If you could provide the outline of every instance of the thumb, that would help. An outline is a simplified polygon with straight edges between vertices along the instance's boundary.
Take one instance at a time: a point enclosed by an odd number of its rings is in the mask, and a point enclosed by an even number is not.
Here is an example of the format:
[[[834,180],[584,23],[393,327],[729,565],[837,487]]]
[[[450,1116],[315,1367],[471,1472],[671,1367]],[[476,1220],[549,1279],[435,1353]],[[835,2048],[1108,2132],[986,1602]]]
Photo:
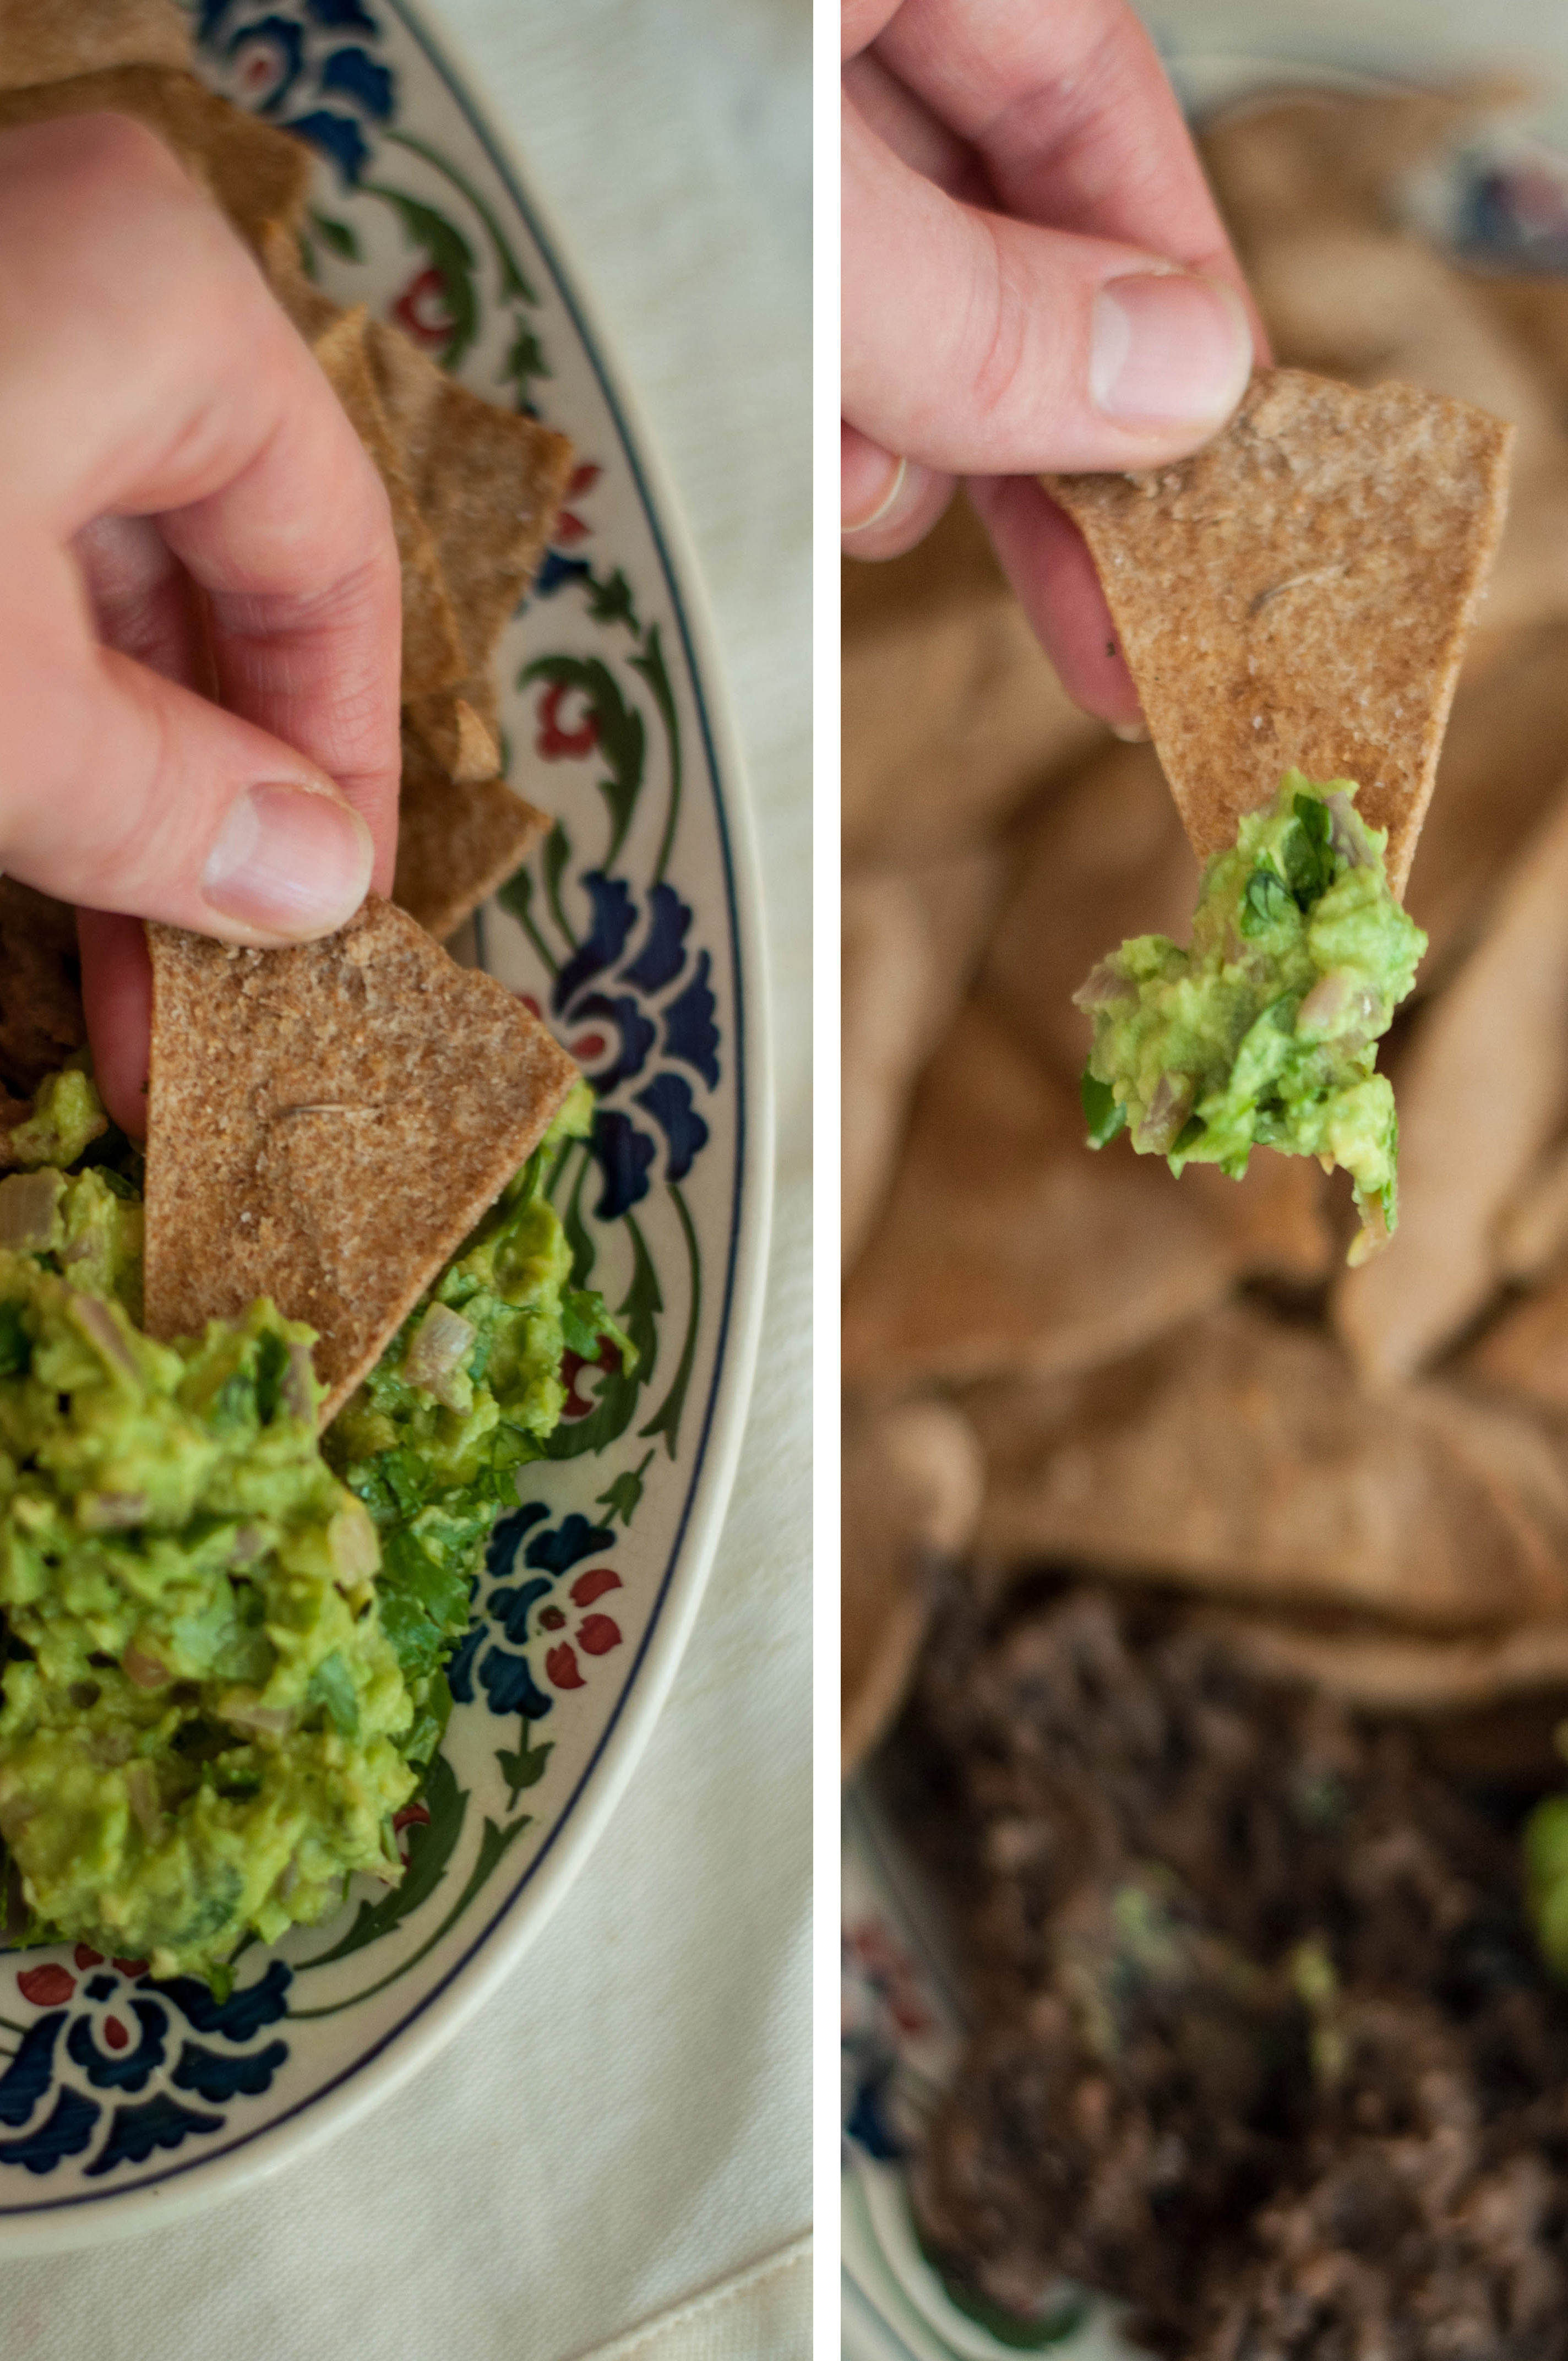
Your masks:
[[[843,119],[843,413],[856,428],[889,452],[940,472],[999,475],[1148,467],[1191,452],[1224,423],[1244,393],[1255,356],[1251,321],[1239,293],[1221,277],[1179,269],[1134,247],[1047,228],[960,203],[902,163],[846,104]],[[1215,271],[1234,266],[1216,254]]]
[[[321,770],[262,729],[93,640],[84,620],[65,621],[82,596],[68,552],[40,547],[32,565],[16,564],[13,578],[28,586],[27,612],[14,596],[0,632],[0,707],[9,718],[0,758],[0,869],[76,906],[155,917],[233,941],[263,944],[307,939],[338,928],[356,910],[371,881],[371,832]]]

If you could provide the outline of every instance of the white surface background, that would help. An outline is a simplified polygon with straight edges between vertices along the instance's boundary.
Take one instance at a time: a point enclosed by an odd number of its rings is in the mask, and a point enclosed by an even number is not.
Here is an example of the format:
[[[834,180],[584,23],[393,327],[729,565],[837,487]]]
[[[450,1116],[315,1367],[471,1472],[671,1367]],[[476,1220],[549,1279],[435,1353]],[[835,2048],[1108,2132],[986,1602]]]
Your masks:
[[[186,2225],[92,2252],[0,2267],[0,2350],[7,2361],[290,2361],[305,2352],[367,2361],[559,2361],[616,2345],[636,2361],[800,2361],[808,2351],[808,2269],[794,2242],[809,2214],[809,0],[426,0],[562,229],[589,300],[618,347],[685,501],[750,763],[770,931],[780,1148],[773,1274],[758,1390],[735,1499],[698,1628],[648,1752],[607,1836],[550,1927],[493,2002],[433,2065],[368,2120],[273,2181]],[[764,2268],[718,2300],[620,2345],[625,2332],[759,2262]]]

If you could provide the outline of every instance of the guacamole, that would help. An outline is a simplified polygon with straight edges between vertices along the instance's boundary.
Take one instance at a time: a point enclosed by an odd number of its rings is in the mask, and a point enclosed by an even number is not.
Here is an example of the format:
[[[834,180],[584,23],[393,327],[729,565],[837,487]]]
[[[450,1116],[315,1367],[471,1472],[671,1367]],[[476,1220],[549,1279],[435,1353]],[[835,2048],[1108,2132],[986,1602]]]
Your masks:
[[[1095,1025],[1082,1095],[1091,1146],[1102,1147],[1125,1126],[1138,1153],[1164,1153],[1176,1174],[1190,1161],[1212,1162],[1238,1180],[1257,1144],[1348,1170],[1364,1224],[1349,1257],[1359,1262],[1395,1229],[1398,1124],[1391,1085],[1376,1071],[1376,1046],[1411,986],[1427,939],[1393,897],[1385,873],[1386,834],[1367,828],[1354,808],[1355,782],[1313,783],[1295,770],[1286,774],[1273,805],[1243,818],[1236,846],[1208,862],[1188,950],[1157,935],[1131,939],[1097,967],[1074,998]]]
[[[496,1516],[561,1415],[563,1350],[630,1349],[595,1294],[570,1289],[571,1256],[542,1182],[550,1150],[589,1126],[592,1095],[576,1091],[549,1137],[438,1279],[324,1438],[318,1438],[311,1332],[258,1301],[242,1319],[165,1345],[140,1334],[140,1195],[125,1143],[73,1174],[48,1165],[0,1180],[0,1835],[33,1916],[25,1939],[77,1938],[167,1974],[192,1969],[214,1976],[247,1933],[269,1940],[335,1907],[356,1871],[395,1883],[402,1870],[391,1827],[437,1750],[450,1701],[442,1666],[466,1624],[471,1581]],[[50,1096],[45,1085],[28,1122],[62,1138],[104,1140],[90,1078],[79,1071]]]

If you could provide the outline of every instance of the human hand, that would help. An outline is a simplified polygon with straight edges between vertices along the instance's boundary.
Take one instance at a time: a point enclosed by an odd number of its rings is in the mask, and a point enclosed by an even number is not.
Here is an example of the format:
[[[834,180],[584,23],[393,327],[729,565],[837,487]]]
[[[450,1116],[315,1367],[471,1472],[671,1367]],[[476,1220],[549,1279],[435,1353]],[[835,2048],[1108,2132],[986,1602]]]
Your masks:
[[[399,777],[400,571],[385,491],[330,388],[236,235],[151,134],[126,118],[94,114],[0,135],[0,869],[78,907],[84,992],[96,1079],[111,1115],[128,1132],[143,1132],[151,979],[140,919],[152,917],[238,943],[272,944],[331,932],[393,873]]]
[[[1177,105],[1149,39],[1122,0],[844,0],[842,120],[842,511],[845,554],[882,559],[911,548],[939,517],[961,476],[1030,620],[1072,697],[1123,729],[1138,722],[1138,705],[1085,544],[1035,479],[1042,471],[1141,468],[1190,454],[1224,424],[1267,346]]]

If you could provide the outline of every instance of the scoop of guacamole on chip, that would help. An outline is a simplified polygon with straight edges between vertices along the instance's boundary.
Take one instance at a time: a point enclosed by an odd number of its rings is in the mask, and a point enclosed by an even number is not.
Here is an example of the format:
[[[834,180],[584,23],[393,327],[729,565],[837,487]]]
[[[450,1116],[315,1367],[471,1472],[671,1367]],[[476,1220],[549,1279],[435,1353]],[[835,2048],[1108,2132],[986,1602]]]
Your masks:
[[[467,1623],[471,1584],[495,1519],[561,1416],[565,1345],[594,1358],[608,1337],[629,1361],[632,1351],[596,1294],[571,1289],[571,1254],[543,1184],[562,1137],[587,1130],[592,1097],[580,1087],[533,1156],[440,1276],[333,1427],[318,1439],[311,1332],[258,1301],[243,1318],[165,1345],[139,1330],[141,1209],[131,1153],[96,1121],[93,1161],[74,1173],[45,1166],[0,1180],[0,1839],[32,1916],[24,1940],[77,1939],[167,1974],[194,1970],[224,1982],[224,1963],[249,1933],[268,1940],[333,1910],[357,1871],[396,1883],[402,1872],[392,1825],[436,1752],[451,1702],[443,1666]]]
[[[1339,779],[1319,785],[1294,770],[1285,775],[1273,804],[1242,819],[1236,846],[1209,862],[1187,950],[1158,935],[1132,939],[1097,966],[1074,998],[1095,1025],[1082,1094],[1091,1146],[1102,1147],[1125,1127],[1137,1152],[1164,1154],[1178,1175],[1189,1161],[1216,1163],[1234,1179],[1245,1175],[1255,1145],[1310,1156],[1349,1170],[1363,1224],[1349,1257],[1360,1262],[1396,1228],[1398,1123],[1391,1084],[1376,1071],[1376,1046],[1411,986],[1427,939],[1397,902],[1386,880],[1386,834],[1365,827],[1355,808],[1356,783]]]

